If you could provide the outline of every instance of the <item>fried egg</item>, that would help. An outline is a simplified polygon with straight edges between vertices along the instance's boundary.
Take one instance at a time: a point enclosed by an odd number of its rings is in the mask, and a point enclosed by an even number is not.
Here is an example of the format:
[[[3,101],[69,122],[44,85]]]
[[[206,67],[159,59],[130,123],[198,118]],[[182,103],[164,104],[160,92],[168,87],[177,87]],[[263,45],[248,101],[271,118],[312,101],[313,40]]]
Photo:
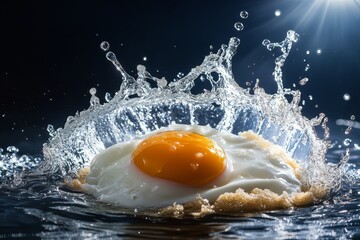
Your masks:
[[[79,187],[84,191],[92,195],[99,201],[126,208],[160,208],[173,205],[175,203],[183,204],[193,201],[199,196],[211,202],[215,202],[221,194],[234,192],[239,189],[249,193],[255,189],[266,189],[277,194],[293,194],[301,191],[301,184],[297,176],[298,164],[286,154],[284,150],[250,131],[244,132],[238,135],[219,131],[208,126],[170,124],[171,125],[133,139],[129,141],[116,144],[106,149],[94,157],[90,164],[90,168]]]

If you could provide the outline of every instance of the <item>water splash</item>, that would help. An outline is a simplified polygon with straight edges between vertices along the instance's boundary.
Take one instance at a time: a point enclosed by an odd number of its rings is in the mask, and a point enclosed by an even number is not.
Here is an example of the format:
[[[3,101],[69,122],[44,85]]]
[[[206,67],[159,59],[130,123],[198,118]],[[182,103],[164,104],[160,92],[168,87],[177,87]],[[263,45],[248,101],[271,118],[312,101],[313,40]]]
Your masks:
[[[234,37],[230,39],[228,44],[223,44],[219,50],[206,56],[201,64],[195,67],[187,74],[181,74],[175,81],[169,81],[164,78],[153,77],[142,64],[137,66],[137,79],[127,73],[117,59],[116,55],[107,47],[102,45],[102,49],[106,52],[106,58],[111,62],[121,75],[122,83],[118,92],[111,98],[107,95],[105,104],[101,104],[94,88],[90,89],[90,108],[73,116],[69,116],[63,128],[54,129],[50,124],[48,128],[50,138],[43,148],[44,159],[42,166],[49,174],[56,173],[65,176],[69,174],[74,174],[81,168],[89,164],[91,159],[99,152],[116,143],[125,141],[168,125],[173,122],[183,124],[208,125],[219,130],[236,134],[243,131],[251,130],[282,147],[301,164],[303,171],[303,185],[308,189],[317,187],[329,190],[337,188],[341,183],[342,167],[347,161],[349,154],[345,154],[342,161],[337,167],[328,164],[325,157],[326,151],[330,145],[327,119],[324,114],[310,120],[302,116],[300,103],[301,99],[300,91],[290,90],[283,87],[282,68],[293,44],[298,41],[299,35],[290,29],[283,41],[273,43],[264,39],[263,44],[269,50],[280,49],[282,54],[275,59],[275,69],[273,73],[278,89],[276,94],[267,94],[264,89],[259,86],[259,79],[255,82],[252,95],[249,88],[241,88],[235,81],[232,71],[232,59],[240,43],[240,39]],[[211,89],[199,94],[191,94],[197,78],[211,84]],[[314,129],[317,125],[323,128],[324,134],[324,139],[319,139]],[[11,175],[8,165],[3,172]],[[287,100],[286,95],[292,95],[291,101]]]
[[[282,72],[282,68],[287,58],[292,47],[292,44],[298,41],[299,39],[299,34],[292,30],[288,30],[285,40],[279,43],[275,42],[276,43],[271,43],[270,41],[266,39],[263,41],[263,45],[267,47],[267,49],[271,51],[277,47],[281,50],[282,54],[278,57],[275,60],[275,69],[273,73],[274,78],[277,84],[278,90],[276,91],[280,94],[283,94],[284,92],[289,93],[294,93],[287,89],[284,89],[283,85]]]
[[[22,173],[27,170],[33,169],[36,167],[38,167],[43,160],[42,158],[37,156],[19,155],[19,149],[14,146],[8,146],[5,150],[1,148],[0,149],[0,179],[7,179],[9,183],[9,181],[15,179],[17,175],[21,174]],[[0,188],[1,186],[3,184],[0,184]]]

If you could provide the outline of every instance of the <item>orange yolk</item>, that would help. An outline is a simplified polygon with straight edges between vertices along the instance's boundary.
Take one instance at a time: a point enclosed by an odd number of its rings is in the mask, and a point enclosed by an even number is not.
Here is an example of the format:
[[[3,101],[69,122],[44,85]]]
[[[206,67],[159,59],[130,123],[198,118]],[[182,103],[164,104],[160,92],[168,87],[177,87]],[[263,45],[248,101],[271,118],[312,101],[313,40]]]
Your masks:
[[[132,155],[132,162],[142,171],[151,176],[160,178],[191,186],[200,186],[205,185],[213,180],[223,172],[226,167],[225,154],[222,148],[214,141],[202,135],[186,131],[168,131],[156,134],[146,139],[139,144]]]

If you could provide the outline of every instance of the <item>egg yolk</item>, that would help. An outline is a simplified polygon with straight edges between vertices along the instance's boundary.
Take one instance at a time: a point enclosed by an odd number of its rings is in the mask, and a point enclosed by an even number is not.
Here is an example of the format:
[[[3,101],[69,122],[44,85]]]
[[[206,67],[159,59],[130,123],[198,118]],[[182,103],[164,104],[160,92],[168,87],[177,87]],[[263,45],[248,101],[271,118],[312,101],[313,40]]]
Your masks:
[[[142,171],[151,176],[160,178],[191,186],[202,186],[207,184],[213,180],[223,172],[226,168],[225,153],[223,149],[214,141],[202,135],[186,131],[165,131],[149,137],[140,143],[132,155],[132,162]]]

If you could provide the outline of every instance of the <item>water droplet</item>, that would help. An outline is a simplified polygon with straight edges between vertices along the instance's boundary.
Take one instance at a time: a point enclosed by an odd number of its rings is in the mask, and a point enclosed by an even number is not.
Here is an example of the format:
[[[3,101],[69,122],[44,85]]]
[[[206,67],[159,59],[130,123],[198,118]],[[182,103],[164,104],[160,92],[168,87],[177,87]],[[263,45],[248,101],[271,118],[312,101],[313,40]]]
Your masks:
[[[202,76],[201,74],[200,79],[203,83],[206,79],[207,78],[203,75]]]
[[[345,146],[349,146],[351,144],[352,140],[348,138],[344,139],[343,143]]]
[[[147,61],[147,57],[145,55],[143,58],[143,61]]]
[[[184,73],[180,72],[177,74],[178,79],[179,78],[180,78],[184,77]]]
[[[310,69],[310,65],[308,64],[306,64],[305,69],[305,71],[308,71]]]
[[[110,45],[107,41],[103,41],[100,45],[100,48],[105,51],[108,51],[110,47]]]
[[[167,81],[164,77],[162,78],[157,80],[157,83],[159,87],[166,87],[167,83]]]
[[[305,105],[306,101],[305,103],[305,100],[302,100],[302,105]]]
[[[275,10],[274,13],[275,16],[278,17],[281,15],[281,11],[279,10]]]
[[[248,12],[246,11],[241,11],[240,13],[240,17],[244,19],[248,18]]]
[[[91,88],[89,91],[91,95],[90,102],[90,106],[93,107],[100,105],[100,101],[98,97],[95,96],[96,92],[97,92],[96,88]]]
[[[309,79],[305,77],[306,78],[301,79],[299,82],[300,85],[302,86],[306,85],[306,84],[309,80]]]
[[[91,95],[95,95],[97,91],[96,88],[91,88],[89,91],[89,92]]]
[[[349,101],[351,98],[350,94],[346,93],[343,95],[343,99],[346,101]]]
[[[209,46],[210,50],[213,50],[213,46],[211,45]]]
[[[321,55],[322,54],[322,50],[321,49],[317,49],[316,52],[317,55]]]
[[[309,95],[309,100],[313,100],[313,96],[311,95]]]
[[[49,124],[47,127],[47,130],[50,136],[53,137],[56,135],[56,132],[53,126],[54,125]]]
[[[352,126],[348,126],[345,131],[344,133],[345,135],[349,135],[352,129]]]
[[[112,62],[117,61],[116,55],[112,52],[110,51],[106,53],[106,58],[110,61]]]
[[[138,66],[137,64],[137,69],[138,73],[141,73],[139,74],[144,75],[146,71],[146,67],[143,65],[139,64]]]
[[[110,102],[112,98],[110,94],[111,93],[106,92],[105,94],[105,98],[106,102]]]
[[[245,86],[251,86],[251,83],[247,81],[245,84],[247,85]]]
[[[309,49],[308,51],[307,49],[306,54],[309,55],[310,53]]]
[[[240,22],[236,22],[234,25],[234,28],[238,31],[242,31],[244,29],[244,25]]]
[[[344,133],[346,134],[344,135],[349,135],[352,129],[354,123],[353,121],[355,120],[355,116],[353,115],[350,116],[350,121],[348,121],[348,126]]]

